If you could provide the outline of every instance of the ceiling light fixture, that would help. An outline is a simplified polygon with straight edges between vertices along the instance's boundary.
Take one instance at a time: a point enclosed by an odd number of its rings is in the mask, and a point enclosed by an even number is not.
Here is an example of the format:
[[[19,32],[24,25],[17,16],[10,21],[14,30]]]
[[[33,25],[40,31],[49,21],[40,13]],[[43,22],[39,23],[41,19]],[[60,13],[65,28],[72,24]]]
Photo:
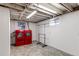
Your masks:
[[[36,9],[35,12],[34,10],[31,14],[26,17],[28,19],[33,16],[33,15],[37,13]]]

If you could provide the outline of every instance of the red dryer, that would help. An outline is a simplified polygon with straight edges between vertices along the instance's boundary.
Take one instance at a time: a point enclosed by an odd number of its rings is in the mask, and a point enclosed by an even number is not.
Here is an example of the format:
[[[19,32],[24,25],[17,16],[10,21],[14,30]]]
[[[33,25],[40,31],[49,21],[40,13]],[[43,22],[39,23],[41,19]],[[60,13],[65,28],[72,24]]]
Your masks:
[[[24,36],[25,40],[25,44],[32,44],[32,31],[30,30],[24,30],[24,34],[25,38]]]

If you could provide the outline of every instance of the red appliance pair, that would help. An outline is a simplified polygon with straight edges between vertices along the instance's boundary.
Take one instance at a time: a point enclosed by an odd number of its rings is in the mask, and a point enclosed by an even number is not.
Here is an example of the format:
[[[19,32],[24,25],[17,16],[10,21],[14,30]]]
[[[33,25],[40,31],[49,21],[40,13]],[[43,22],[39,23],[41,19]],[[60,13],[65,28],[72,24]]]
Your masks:
[[[16,30],[16,46],[24,45],[31,44],[32,44],[32,31],[30,30],[26,30],[20,31],[22,30]]]

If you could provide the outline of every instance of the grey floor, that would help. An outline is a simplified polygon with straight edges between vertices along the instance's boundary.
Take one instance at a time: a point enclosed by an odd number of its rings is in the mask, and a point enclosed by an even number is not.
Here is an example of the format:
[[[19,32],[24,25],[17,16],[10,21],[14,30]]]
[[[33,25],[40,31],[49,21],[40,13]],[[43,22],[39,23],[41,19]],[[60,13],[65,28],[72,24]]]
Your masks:
[[[33,44],[20,46],[15,47],[17,46],[11,46],[11,48],[10,53],[11,51],[10,55],[13,56],[70,56],[70,55],[55,48],[48,46],[47,46],[43,48],[41,47],[43,46],[35,44],[38,42],[33,42]]]

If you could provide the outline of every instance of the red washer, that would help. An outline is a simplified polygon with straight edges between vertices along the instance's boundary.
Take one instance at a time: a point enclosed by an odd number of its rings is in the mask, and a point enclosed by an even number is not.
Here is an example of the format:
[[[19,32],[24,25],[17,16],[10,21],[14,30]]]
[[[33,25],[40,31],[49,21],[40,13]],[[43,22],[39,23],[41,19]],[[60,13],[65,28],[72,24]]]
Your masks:
[[[23,31],[17,30],[16,31],[16,46],[24,45],[25,40],[24,42],[24,36]]]

